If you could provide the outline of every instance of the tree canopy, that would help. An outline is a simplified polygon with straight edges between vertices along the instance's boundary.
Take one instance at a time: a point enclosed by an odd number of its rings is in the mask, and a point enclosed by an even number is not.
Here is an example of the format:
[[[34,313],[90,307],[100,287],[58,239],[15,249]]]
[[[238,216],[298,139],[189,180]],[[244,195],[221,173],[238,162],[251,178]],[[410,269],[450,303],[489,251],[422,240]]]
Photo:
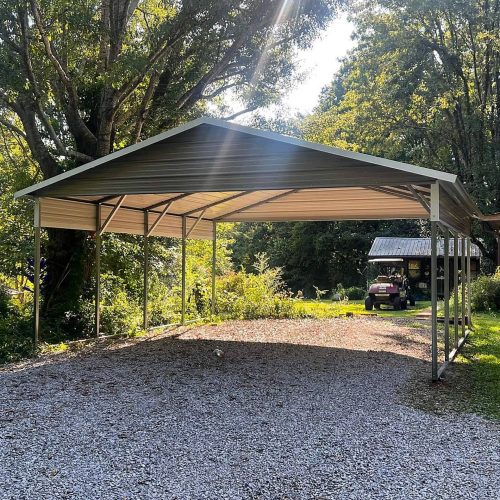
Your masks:
[[[500,7],[499,2],[443,0],[435,1],[373,0],[356,3],[355,15],[357,45],[344,61],[342,69],[328,87],[324,89],[319,106],[304,128],[304,135],[307,139],[456,173],[485,213],[500,212]],[[482,246],[492,256],[492,245]],[[477,227],[476,236],[486,236]]]
[[[294,77],[294,56],[298,48],[307,47],[334,14],[337,0],[303,0],[296,2],[277,0],[253,0],[244,2],[233,0],[88,0],[81,2],[62,0],[3,0],[0,6],[0,125],[19,141],[27,145],[30,155],[39,167],[37,180],[50,177],[130,144],[207,111],[221,114],[225,112],[221,97],[227,92],[240,101],[244,111],[277,101]],[[62,313],[81,295],[89,265],[86,255],[91,247],[85,235],[74,231],[49,230],[45,254],[47,258],[47,282],[44,292],[50,299],[43,304],[62,304]],[[59,300],[51,300],[55,293]]]

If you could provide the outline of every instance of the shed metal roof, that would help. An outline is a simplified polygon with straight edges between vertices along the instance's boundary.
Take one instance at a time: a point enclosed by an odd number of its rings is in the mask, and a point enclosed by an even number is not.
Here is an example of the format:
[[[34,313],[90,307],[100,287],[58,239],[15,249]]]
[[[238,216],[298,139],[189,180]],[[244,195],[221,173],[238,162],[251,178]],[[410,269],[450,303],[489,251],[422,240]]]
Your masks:
[[[27,195],[41,198],[41,218],[43,226],[88,229],[95,226],[95,208],[99,203],[103,208],[103,217],[110,212],[120,196],[126,195],[116,216],[107,227],[108,231],[144,234],[143,213],[147,211],[153,222],[161,213],[169,211],[155,230],[155,235],[177,236],[179,232],[181,216],[190,218],[196,226],[190,237],[211,237],[210,225],[214,221],[358,220],[379,219],[429,218],[430,185],[438,181],[440,188],[440,221],[468,235],[471,218],[482,216],[456,176],[448,173],[304,141],[211,118],[201,118],[17,192],[16,197]]]
[[[376,237],[369,252],[369,257],[431,257],[431,238],[411,238],[389,237]],[[481,258],[480,250],[475,244],[471,244],[471,257]],[[438,256],[444,256],[444,239],[438,239]],[[452,237],[450,240],[450,256],[454,256],[454,241]],[[461,238],[459,238],[458,255],[461,256]]]

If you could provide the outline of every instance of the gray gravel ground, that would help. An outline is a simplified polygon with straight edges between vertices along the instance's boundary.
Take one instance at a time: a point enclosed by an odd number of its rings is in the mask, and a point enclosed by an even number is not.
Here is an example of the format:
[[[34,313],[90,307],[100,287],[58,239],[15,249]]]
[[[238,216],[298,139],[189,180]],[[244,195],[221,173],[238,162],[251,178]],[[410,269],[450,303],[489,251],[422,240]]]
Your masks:
[[[412,377],[428,377],[428,361],[395,352],[369,351],[306,345],[308,332],[320,329],[325,337],[341,328],[345,320],[273,322],[273,332],[293,325],[304,330],[304,343],[286,344],[217,340],[217,327],[194,330],[178,338],[163,336],[117,343],[7,367],[0,371],[0,498],[5,499],[50,499],[67,498],[90,499],[201,499],[418,498],[427,499],[447,498],[500,499],[500,458],[498,425],[473,415],[431,415],[403,405],[396,392]],[[262,321],[250,327],[260,334],[269,322]],[[215,347],[225,352],[221,359],[213,354]]]

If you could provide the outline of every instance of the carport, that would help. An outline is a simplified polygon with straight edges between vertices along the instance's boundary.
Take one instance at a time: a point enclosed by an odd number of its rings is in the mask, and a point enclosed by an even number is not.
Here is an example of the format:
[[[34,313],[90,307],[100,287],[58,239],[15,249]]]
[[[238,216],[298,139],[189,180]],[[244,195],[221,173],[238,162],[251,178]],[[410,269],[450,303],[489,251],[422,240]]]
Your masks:
[[[95,333],[99,335],[101,236],[105,231],[141,235],[144,239],[144,328],[148,328],[148,240],[150,236],[181,237],[182,244],[182,324],[186,320],[186,242],[188,238],[213,240],[212,287],[212,313],[215,306],[215,253],[218,222],[263,221],[297,221],[395,219],[429,219],[431,223],[432,253],[431,257],[432,337],[432,379],[437,381],[465,340],[467,333],[466,324],[470,322],[470,288],[471,222],[483,217],[456,175],[312,143],[211,118],[201,118],[17,192],[14,197],[31,196],[35,202],[34,341],[38,342],[40,321],[40,231],[42,227],[95,231],[96,247]],[[462,278],[462,306],[460,312],[457,292],[451,315],[449,308],[450,286],[445,286],[444,327],[444,364],[438,365],[437,246],[439,236],[443,238],[446,263],[452,237],[457,248],[458,237],[462,237],[461,268],[468,270]],[[455,273],[453,283],[458,284],[458,251],[451,271],[445,264],[445,285],[451,272]]]

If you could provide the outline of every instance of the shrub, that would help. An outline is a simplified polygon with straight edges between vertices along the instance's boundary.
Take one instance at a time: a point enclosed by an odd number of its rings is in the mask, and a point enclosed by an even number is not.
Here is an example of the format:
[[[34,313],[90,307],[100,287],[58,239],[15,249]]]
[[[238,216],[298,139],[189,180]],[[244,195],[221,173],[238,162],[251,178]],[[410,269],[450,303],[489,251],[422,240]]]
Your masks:
[[[141,329],[142,321],[142,311],[140,305],[129,299],[125,290],[125,284],[123,279],[111,274],[106,274],[101,277],[102,283],[101,327],[102,332],[107,335],[122,334],[133,335]]]
[[[481,276],[471,283],[471,309],[476,312],[489,311],[500,311],[500,266],[494,275],[490,276]]]
[[[33,325],[31,315],[31,303],[27,304],[22,304],[11,298],[4,288],[0,294],[0,305],[1,309],[0,316],[0,363],[13,362],[33,354]]]
[[[8,293],[7,288],[2,284],[0,284],[0,318],[6,318],[10,308],[10,297]]]
[[[483,312],[500,311],[500,266],[494,275],[488,276],[481,276],[471,282],[471,310],[474,312]],[[461,285],[458,286],[458,299],[459,307],[461,307],[462,291]],[[454,294],[452,294],[450,298],[450,308],[454,308]]]
[[[364,288],[354,286],[349,288],[345,291],[346,295],[349,300],[361,300],[365,298],[366,294],[366,292]]]
[[[281,277],[281,268],[269,268],[265,255],[258,255],[258,263],[255,267],[259,274],[247,273],[243,268],[238,272],[229,273],[217,280],[217,313],[224,318],[243,319],[274,318],[288,318],[297,316],[294,306],[295,300],[291,298],[291,294],[285,287]]]

